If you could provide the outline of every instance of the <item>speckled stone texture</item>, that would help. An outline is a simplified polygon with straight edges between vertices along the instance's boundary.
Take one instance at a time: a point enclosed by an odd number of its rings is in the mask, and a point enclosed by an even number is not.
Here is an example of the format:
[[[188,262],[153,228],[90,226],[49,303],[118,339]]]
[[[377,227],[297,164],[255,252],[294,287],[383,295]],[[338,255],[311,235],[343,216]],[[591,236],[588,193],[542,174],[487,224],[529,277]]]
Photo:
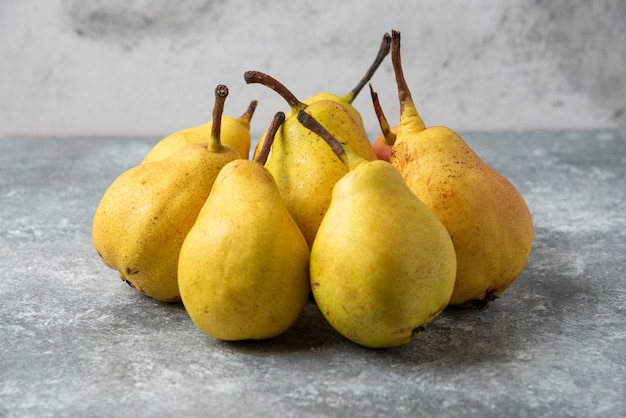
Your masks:
[[[134,139],[0,139],[0,417],[111,417],[128,416],[247,417],[377,417],[412,416],[539,417],[544,416],[609,417],[626,416],[626,329],[625,296],[626,212],[626,131],[577,132],[470,133],[464,137],[487,162],[507,176],[526,198],[536,223],[536,240],[527,268],[513,285],[487,309],[468,311],[448,309],[431,323],[422,335],[402,348],[375,350],[357,346],[334,332],[310,302],[298,323],[283,335],[268,341],[229,343],[217,341],[203,334],[190,320],[181,304],[162,304],[138,294],[101,263],[91,244],[90,228],[93,212],[106,187],[124,170],[139,162],[155,141]]]

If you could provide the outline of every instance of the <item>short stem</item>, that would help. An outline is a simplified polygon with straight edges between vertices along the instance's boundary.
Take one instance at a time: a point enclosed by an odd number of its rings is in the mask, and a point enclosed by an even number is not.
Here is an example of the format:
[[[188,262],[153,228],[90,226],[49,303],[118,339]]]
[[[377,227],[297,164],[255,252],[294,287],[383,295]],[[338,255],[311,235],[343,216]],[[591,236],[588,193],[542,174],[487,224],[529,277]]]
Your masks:
[[[224,148],[221,142],[221,122],[226,98],[229,93],[228,87],[220,83],[215,89],[215,101],[212,116],[212,128],[209,149],[215,151],[220,151]]]
[[[258,100],[252,100],[249,105],[247,109],[238,119],[238,121],[248,128],[250,127],[250,123],[254,114],[255,111],[258,104]]]
[[[396,134],[392,132],[383,111],[379,101],[378,94],[374,90],[371,83],[369,84],[371,96],[374,108],[385,142],[388,145],[393,145],[395,142]]]
[[[342,98],[348,102],[348,103],[352,103],[362,89],[371,79],[384,59],[389,53],[391,46],[391,37],[389,33],[385,33],[381,42],[380,48],[374,61],[369,68],[366,73],[356,86]]]
[[[259,71],[246,71],[244,74],[244,79],[247,84],[257,83],[265,86],[273,90],[286,100],[289,106],[293,109],[302,109],[306,107],[304,103],[299,101],[292,92],[276,79],[266,74]]]
[[[279,110],[274,116],[266,133],[264,141],[261,148],[257,154],[254,158],[254,162],[255,161],[262,165],[265,165],[268,156],[276,134],[285,119],[285,113]]]

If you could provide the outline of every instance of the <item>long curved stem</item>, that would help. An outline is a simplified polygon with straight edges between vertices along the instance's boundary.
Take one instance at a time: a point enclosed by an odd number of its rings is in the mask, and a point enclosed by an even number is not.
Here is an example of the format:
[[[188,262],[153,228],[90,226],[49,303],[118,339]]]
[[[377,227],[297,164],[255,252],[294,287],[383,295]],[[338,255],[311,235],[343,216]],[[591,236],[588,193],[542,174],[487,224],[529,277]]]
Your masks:
[[[414,103],[407,83],[404,76],[401,60],[401,40],[400,32],[393,30],[392,33],[391,56],[392,62],[398,90],[398,95],[400,107],[400,116],[399,127],[406,127],[411,126],[411,130],[420,131],[426,129],[426,125],[417,110]]]
[[[384,59],[389,53],[391,46],[391,37],[389,33],[385,33],[381,42],[379,50],[375,59],[363,77],[355,87],[342,98],[351,104],[363,88],[371,79],[377,70]]]
[[[391,54],[391,58],[397,84],[398,88],[398,93],[400,104],[400,111],[401,113],[407,100],[412,101],[411,93],[405,79],[403,72],[401,60],[401,55],[400,51],[401,47],[401,35],[399,31],[394,30],[392,31]]]
[[[244,74],[244,79],[247,84],[251,84],[256,83],[261,84],[273,90],[286,100],[289,106],[293,109],[304,109],[307,105],[297,99],[289,89],[280,82],[271,76],[259,71],[246,71]]]

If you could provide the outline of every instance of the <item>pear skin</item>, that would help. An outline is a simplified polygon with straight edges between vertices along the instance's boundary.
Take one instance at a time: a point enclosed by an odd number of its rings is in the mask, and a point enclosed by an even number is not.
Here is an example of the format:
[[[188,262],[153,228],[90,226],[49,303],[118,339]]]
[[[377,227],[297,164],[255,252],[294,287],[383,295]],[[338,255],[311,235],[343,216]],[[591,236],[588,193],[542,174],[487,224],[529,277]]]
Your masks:
[[[534,234],[532,218],[525,201],[517,189],[503,176],[487,165],[456,132],[442,126],[426,127],[415,106],[402,71],[400,52],[400,33],[393,30],[391,51],[400,104],[400,120],[390,158],[391,164],[398,169],[414,194],[439,217],[448,230],[456,249],[457,261],[456,284],[449,304],[465,308],[484,307],[503,293],[522,272],[530,255]]]
[[[184,129],[171,134],[160,140],[147,154],[142,162],[148,162],[160,160],[191,144],[196,143],[208,142],[211,136],[213,120],[191,128]],[[254,99],[243,114],[237,118],[227,115],[221,116],[221,128],[220,139],[222,144],[228,145],[235,149],[241,158],[248,158],[250,150],[251,136],[250,132],[251,120],[253,116],[258,102]]]
[[[390,159],[392,147],[393,146],[391,142],[393,140],[395,143],[395,134],[398,128],[394,127],[390,127],[388,133],[389,134],[381,133],[374,141],[372,147],[379,160],[389,161]]]
[[[177,281],[177,267],[179,251],[184,239],[194,222],[211,189],[213,182],[219,171],[226,163],[238,157],[234,150],[227,148],[222,152],[212,152],[206,143],[191,145],[162,160],[138,165],[121,174],[107,189],[94,214],[92,229],[93,243],[104,264],[118,271],[121,279],[145,295],[163,302],[179,302],[180,296]]]
[[[320,137],[306,129],[293,116],[286,119],[275,138],[265,166],[275,179],[282,197],[290,213],[302,232],[307,242],[311,246],[324,215],[330,203],[332,191],[335,183],[349,171]],[[332,104],[338,112],[347,112],[338,104]]]
[[[331,203],[318,231],[311,252],[310,271],[312,292],[322,314],[335,329],[347,338],[361,345],[374,348],[399,346],[410,342],[434,318],[445,309],[451,296],[455,280],[456,262],[454,248],[446,230],[437,217],[409,190],[400,174],[387,162],[381,160],[361,164],[337,182],[333,191]]]
[[[276,136],[266,166],[275,178],[287,206],[294,219],[301,229],[310,247],[329,205],[334,184],[347,173],[348,169],[319,136],[300,125],[295,114],[288,117]],[[306,107],[304,111],[320,122],[334,137],[339,138],[359,156],[369,161],[377,159],[364,132],[358,129],[346,109],[337,102],[329,101],[318,101]]]
[[[325,100],[320,99],[315,101],[308,105],[301,105],[307,112],[314,116],[341,141],[351,148],[355,152],[359,155],[368,160],[376,160],[377,156],[373,149],[367,133],[360,122],[355,119],[353,113],[348,110],[345,105],[336,100],[329,99]],[[263,145],[265,139],[266,133],[264,133],[258,143],[254,151],[253,156],[257,154]],[[294,107],[291,112],[287,114],[287,118],[295,119],[298,107]],[[284,135],[283,130],[279,131],[280,136]]]
[[[297,119],[297,111],[302,110],[311,115],[340,141],[348,146],[357,154],[367,160],[377,160],[366,133],[354,119],[342,104],[332,100],[318,100],[309,105],[302,103],[282,84],[268,75],[257,71],[248,71],[243,75],[247,83],[260,83],[275,90],[285,99],[292,109],[276,134],[265,166],[273,175],[289,211],[311,246],[320,223],[329,204],[333,186],[347,171],[347,168],[320,137],[303,126]],[[257,146],[262,147],[263,141]]]
[[[183,304],[194,323],[207,334],[217,339],[233,341],[238,340],[271,338],[282,333],[296,322],[308,299],[310,288],[308,272],[309,250],[305,239],[284,205],[276,184],[269,171],[255,161],[239,160],[226,165],[219,174],[196,222],[187,236],[181,249],[178,270],[178,278]]]
[[[370,161],[376,160],[377,157],[372,148],[372,145],[366,132],[354,119],[347,109],[339,103],[331,100],[318,100],[304,108],[305,111],[313,117],[343,144],[344,144],[360,157]],[[297,114],[292,116],[297,119]]]
[[[533,224],[529,210],[522,196],[508,180],[485,163],[457,133],[445,127],[431,127],[410,138],[399,136],[392,151],[391,161],[403,175],[408,186],[442,221],[451,235],[456,249],[458,270],[456,284],[449,304],[468,308],[485,306],[503,293],[522,272],[530,255],[534,233]]]
[[[365,129],[362,117],[359,111],[352,105],[352,101],[347,100],[346,96],[339,96],[333,93],[328,92],[318,93],[303,101],[308,105],[312,104],[318,101],[327,101],[325,100],[333,101],[342,105],[359,125]]]
[[[121,174],[105,192],[95,212],[92,227],[92,237],[93,243],[104,264],[118,271],[121,279],[145,295],[164,302],[177,302],[181,299],[177,281],[177,266],[180,249],[187,233],[192,226],[210,192],[218,172],[229,162],[240,157],[229,145],[223,145],[220,140],[221,119],[225,100],[228,95],[228,88],[224,85],[216,85],[213,119],[218,122],[212,127],[209,142],[191,144],[163,159],[140,164]]]
[[[335,184],[330,206],[320,226],[311,251],[310,272],[311,288],[318,307],[333,328],[353,342],[372,348],[392,347],[406,344],[418,335],[431,320],[444,310],[448,303],[454,286],[456,270],[456,255],[450,237],[442,223],[411,191],[400,174],[389,162],[364,160],[338,141],[317,121],[301,110],[297,119],[325,140],[337,155],[351,170]]]

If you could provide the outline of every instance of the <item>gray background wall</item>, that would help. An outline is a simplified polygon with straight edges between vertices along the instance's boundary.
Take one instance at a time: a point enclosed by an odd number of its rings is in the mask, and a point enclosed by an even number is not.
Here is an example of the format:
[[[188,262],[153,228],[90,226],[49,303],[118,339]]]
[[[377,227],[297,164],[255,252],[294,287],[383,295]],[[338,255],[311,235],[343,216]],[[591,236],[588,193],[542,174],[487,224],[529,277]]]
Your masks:
[[[284,0],[167,0],[159,1],[137,0],[24,0],[0,2],[0,136],[123,135],[156,137],[210,120],[214,85],[225,82],[232,91],[226,103],[226,114],[239,115],[253,98],[260,101],[252,126],[254,134],[262,133],[274,112],[287,109],[285,103],[267,88],[243,83],[243,71],[254,69],[270,73],[287,85],[301,100],[319,91],[347,92],[362,75],[375,54],[383,33],[393,28],[402,31],[403,65],[415,100],[428,125],[443,124],[464,131],[609,128],[626,126],[626,1],[557,0],[553,1],[425,0],[421,1],[331,0],[304,1]],[[398,105],[391,63],[387,59],[372,80],[391,121],[397,120]],[[367,89],[355,101],[372,133],[378,130]]]

